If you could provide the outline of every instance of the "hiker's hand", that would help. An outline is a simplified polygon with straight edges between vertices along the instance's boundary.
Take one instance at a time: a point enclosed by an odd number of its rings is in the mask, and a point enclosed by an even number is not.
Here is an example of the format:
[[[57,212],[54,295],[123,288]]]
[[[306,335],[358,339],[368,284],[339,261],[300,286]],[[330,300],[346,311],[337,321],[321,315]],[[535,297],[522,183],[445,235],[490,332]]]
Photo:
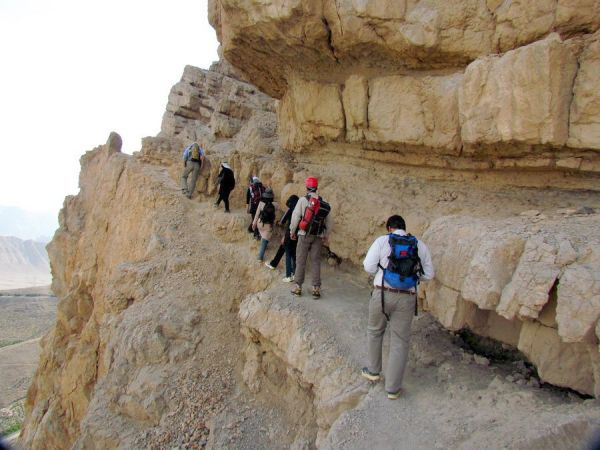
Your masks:
[[[322,245],[326,247],[329,247],[329,241],[327,237],[323,237],[322,241]]]
[[[297,240],[297,237],[295,233],[291,233],[290,235],[290,239],[293,240]]]
[[[281,245],[285,245],[284,244],[285,237],[282,237],[281,241]]]

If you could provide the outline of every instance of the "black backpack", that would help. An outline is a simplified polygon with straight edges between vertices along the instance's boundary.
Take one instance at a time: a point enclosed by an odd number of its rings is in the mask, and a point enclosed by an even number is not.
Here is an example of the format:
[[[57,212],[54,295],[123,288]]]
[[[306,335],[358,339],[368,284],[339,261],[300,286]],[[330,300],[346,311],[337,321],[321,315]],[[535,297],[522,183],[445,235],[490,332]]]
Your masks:
[[[324,231],[326,227],[325,220],[331,210],[330,204],[326,202],[319,196],[319,208],[314,216],[311,221],[308,230],[308,234],[315,235],[320,235]]]
[[[260,221],[264,224],[269,224],[273,225],[275,220],[275,208],[272,202],[267,202],[261,212],[259,217]]]
[[[264,186],[260,183],[254,183],[250,186],[251,198],[251,204],[254,209],[257,207],[261,199],[261,197],[265,190]]]

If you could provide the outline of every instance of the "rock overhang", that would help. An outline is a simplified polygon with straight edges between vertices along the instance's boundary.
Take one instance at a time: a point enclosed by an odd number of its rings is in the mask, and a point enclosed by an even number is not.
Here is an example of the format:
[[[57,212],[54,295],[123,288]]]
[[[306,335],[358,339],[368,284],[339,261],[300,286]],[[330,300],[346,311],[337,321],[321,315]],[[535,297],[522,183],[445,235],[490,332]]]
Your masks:
[[[592,34],[600,25],[598,2],[582,0],[575,3],[557,0],[538,4],[477,0],[442,2],[369,1],[249,2],[230,0],[213,0],[208,11],[221,43],[223,55],[261,89],[282,101],[279,111],[281,143],[286,150],[297,152],[331,143],[349,144],[367,150],[400,151],[418,147],[426,154],[460,156],[450,165],[458,168],[503,170],[512,168],[597,174],[599,167],[597,151],[600,147],[595,80],[590,77],[597,58],[597,35]]]

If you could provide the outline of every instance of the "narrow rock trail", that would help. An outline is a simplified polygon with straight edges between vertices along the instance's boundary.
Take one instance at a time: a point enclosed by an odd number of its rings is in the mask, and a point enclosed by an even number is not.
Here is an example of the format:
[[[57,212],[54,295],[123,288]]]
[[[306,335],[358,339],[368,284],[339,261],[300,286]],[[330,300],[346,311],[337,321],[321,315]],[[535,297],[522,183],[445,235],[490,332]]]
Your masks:
[[[421,312],[413,323],[410,361],[405,380],[405,395],[395,402],[386,398],[382,383],[371,384],[359,377],[359,371],[366,361],[366,325],[370,288],[365,274],[346,272],[323,263],[323,298],[313,301],[309,291],[297,299],[290,294],[291,285],[281,281],[283,260],[278,270],[271,271],[256,260],[248,270],[270,278],[270,285],[263,293],[252,294],[242,301],[240,315],[241,325],[271,340],[285,366],[299,371],[299,378],[308,380],[317,391],[314,375],[306,372],[311,356],[326,364],[315,371],[322,376],[339,371],[340,364],[355,372],[344,374],[348,386],[338,385],[334,399],[350,393],[356,399],[335,408],[333,423],[327,433],[321,433],[317,441],[319,448],[363,448],[548,448],[574,448],[600,424],[600,411],[596,400],[585,400],[555,389],[520,386],[505,379],[513,372],[510,364],[486,366],[475,364],[472,355],[456,345],[451,334],[442,329],[427,313]],[[229,215],[212,208],[209,202],[194,202],[189,218],[209,215],[229,242],[241,239],[240,252],[250,251],[249,261],[257,252],[257,244],[248,236],[244,236],[248,215],[238,210]],[[241,432],[223,441],[219,431],[214,430],[213,444],[226,444],[230,448],[252,448],[256,443],[256,424],[249,420],[241,425]],[[290,317],[299,329],[270,329],[275,333],[299,333],[309,352],[300,357],[288,340],[277,342],[278,337],[264,330],[280,324],[276,316]],[[282,429],[271,431],[273,448],[279,448],[276,437],[290,432]],[[260,325],[255,326],[252,317],[257,308],[251,304],[259,304],[260,314]],[[274,238],[267,253],[267,262],[276,250],[278,238]],[[232,408],[228,417],[234,421],[234,412],[240,408]],[[220,420],[221,426],[227,427],[227,415]],[[231,226],[242,227],[234,231]]]
[[[421,313],[413,323],[411,356],[405,380],[405,395],[395,402],[386,398],[382,383],[371,384],[365,381],[368,391],[357,407],[344,412],[333,425],[322,447],[327,448],[529,448],[545,448],[550,441],[553,448],[574,448],[582,437],[593,429],[587,417],[600,418],[597,401],[560,394],[553,390],[521,387],[504,379],[511,372],[509,367],[478,365],[452,342],[452,336],[441,328],[427,313]],[[305,318],[306,325],[318,338],[312,339],[328,343],[320,350],[336,353],[358,372],[366,361],[366,321],[370,289],[365,286],[357,287],[355,275],[329,269],[324,274],[323,297],[317,302],[306,296],[298,300],[291,298],[286,286],[276,285],[269,290],[274,299],[270,306],[289,310]]]
[[[190,201],[180,194],[177,181],[163,165],[131,164],[129,170],[141,171],[153,198],[162,208],[153,219],[154,233],[140,262],[124,263],[120,287],[125,297],[135,299],[114,321],[110,343],[111,363],[105,376],[97,384],[75,448],[99,448],[119,438],[118,448],[189,448],[274,449],[345,448],[349,449],[446,448],[538,448],[574,448],[600,423],[600,409],[596,400],[587,400],[555,390],[519,386],[506,378],[517,370],[510,365],[478,366],[472,354],[459,348],[454,337],[423,311],[413,323],[411,355],[405,381],[406,395],[394,402],[385,398],[382,383],[370,384],[359,375],[366,358],[366,322],[370,287],[365,273],[353,267],[347,270],[323,263],[323,298],[315,302],[308,293],[297,299],[290,294],[290,284],[281,282],[283,263],[273,272],[256,259],[259,244],[245,231],[250,217],[239,206],[229,215],[211,205],[215,198],[198,197]],[[274,255],[278,239],[275,235],[266,257]]]

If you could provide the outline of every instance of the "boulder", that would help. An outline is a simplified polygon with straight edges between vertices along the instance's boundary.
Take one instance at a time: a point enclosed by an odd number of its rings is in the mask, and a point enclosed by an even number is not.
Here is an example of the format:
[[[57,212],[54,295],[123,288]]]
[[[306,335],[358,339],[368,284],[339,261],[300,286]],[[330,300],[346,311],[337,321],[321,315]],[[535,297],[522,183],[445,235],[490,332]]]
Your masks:
[[[548,144],[558,146],[566,144],[568,136],[569,109],[572,97],[572,86],[577,68],[576,58],[569,47],[565,45],[557,34],[552,34],[545,39],[509,52],[501,56],[490,56],[476,60],[467,67],[459,95],[459,108],[462,139],[467,143],[493,144],[503,142],[519,142],[531,144]]]

